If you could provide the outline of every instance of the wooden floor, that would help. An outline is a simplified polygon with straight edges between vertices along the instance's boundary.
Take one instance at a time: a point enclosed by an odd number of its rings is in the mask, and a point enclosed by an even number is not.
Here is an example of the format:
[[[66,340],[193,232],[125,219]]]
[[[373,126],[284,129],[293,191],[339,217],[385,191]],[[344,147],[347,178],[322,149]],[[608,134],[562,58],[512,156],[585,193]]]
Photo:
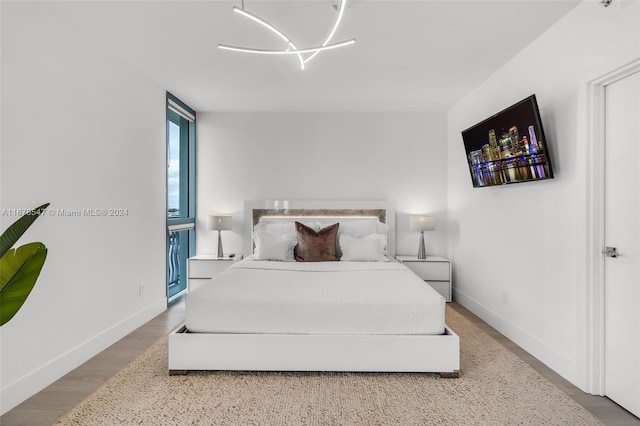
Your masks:
[[[0,417],[1,426],[24,425],[33,426],[50,425],[89,395],[159,339],[184,320],[184,302],[179,302],[157,317],[32,397],[4,415]],[[586,394],[568,382],[459,304],[454,302],[449,305],[514,353],[557,387],[575,400],[605,424],[613,426],[640,425],[640,420],[606,398]]]

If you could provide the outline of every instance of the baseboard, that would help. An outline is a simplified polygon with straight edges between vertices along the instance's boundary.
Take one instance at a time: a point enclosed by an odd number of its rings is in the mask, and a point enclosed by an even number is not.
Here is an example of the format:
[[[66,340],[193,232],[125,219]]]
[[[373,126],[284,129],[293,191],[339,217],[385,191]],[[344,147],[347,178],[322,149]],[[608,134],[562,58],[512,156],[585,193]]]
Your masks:
[[[0,415],[10,410],[63,376],[150,320],[166,310],[166,299],[162,299],[150,305],[118,323],[110,328],[80,344],[42,366],[26,374],[17,380],[7,385],[0,390]]]
[[[567,380],[576,386],[577,378],[577,363],[569,359],[526,331],[512,324],[506,319],[502,317],[473,298],[464,293],[454,289],[454,300],[479,317],[509,339]]]

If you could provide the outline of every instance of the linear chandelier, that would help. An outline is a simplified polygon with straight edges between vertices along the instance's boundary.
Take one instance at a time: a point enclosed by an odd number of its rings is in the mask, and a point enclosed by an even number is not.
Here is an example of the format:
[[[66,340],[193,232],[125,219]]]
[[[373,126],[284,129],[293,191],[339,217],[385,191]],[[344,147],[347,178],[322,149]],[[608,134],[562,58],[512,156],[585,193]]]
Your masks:
[[[241,8],[234,6],[233,11],[265,27],[287,43],[287,48],[283,50],[266,49],[242,47],[223,44],[219,43],[218,46],[220,49],[244,53],[249,53],[269,55],[296,55],[300,64],[301,69],[305,70],[305,64],[315,57],[320,52],[350,45],[355,43],[355,39],[350,39],[345,41],[334,43],[330,43],[342,19],[345,10],[346,0],[340,0],[338,7],[338,15],[334,24],[329,34],[320,46],[304,48],[298,48],[294,42],[280,30],[276,27],[258,16],[249,12],[244,9],[244,0]]]

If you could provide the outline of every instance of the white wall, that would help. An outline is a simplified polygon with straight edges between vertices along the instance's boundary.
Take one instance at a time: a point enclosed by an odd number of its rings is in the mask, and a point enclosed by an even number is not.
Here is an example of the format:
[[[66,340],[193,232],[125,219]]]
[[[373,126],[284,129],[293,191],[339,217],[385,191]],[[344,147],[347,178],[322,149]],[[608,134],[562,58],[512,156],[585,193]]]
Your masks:
[[[71,26],[55,17],[55,12],[44,3],[24,2],[2,3],[2,46],[1,209],[32,208],[49,200],[53,213],[55,209],[124,208],[129,213],[122,217],[72,217],[48,214],[38,220],[19,242],[42,241],[48,248],[48,257],[36,286],[18,314],[1,329],[1,411],[5,412],[165,309],[165,92],[90,40],[78,36]],[[2,231],[17,218],[8,213],[0,217]],[[141,282],[145,284],[144,295],[138,294]]]
[[[197,173],[198,227],[197,253],[202,254],[216,254],[216,233],[206,230],[206,215],[213,211],[234,214],[233,231],[223,233],[225,253],[242,252],[243,218],[243,201],[256,199],[303,200],[388,200],[395,203],[397,211],[397,253],[417,254],[418,234],[408,231],[408,213],[429,213],[439,218],[438,229],[426,235],[428,254],[444,254],[446,247],[444,216],[446,201],[446,118],[443,112],[298,112],[256,113],[202,113],[198,115]]]
[[[640,56],[640,3],[616,1],[607,9],[597,2],[583,2],[485,82],[453,107],[448,113],[448,204],[450,255],[453,259],[455,295],[456,299],[567,379],[585,389],[585,323],[586,261],[585,243],[588,169],[586,148],[587,136],[587,82]],[[536,94],[556,176],[554,180],[497,187],[472,189],[460,131],[533,93]],[[503,294],[507,294],[507,304],[503,303]]]

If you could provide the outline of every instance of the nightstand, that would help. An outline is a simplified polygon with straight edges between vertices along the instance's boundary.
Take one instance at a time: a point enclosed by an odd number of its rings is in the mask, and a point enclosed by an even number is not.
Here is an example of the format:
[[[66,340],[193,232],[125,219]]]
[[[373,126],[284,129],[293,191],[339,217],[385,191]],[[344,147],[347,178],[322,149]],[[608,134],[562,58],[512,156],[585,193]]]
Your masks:
[[[189,292],[212,279],[227,268],[233,263],[242,259],[242,254],[232,257],[226,256],[222,257],[218,257],[214,255],[197,255],[187,259],[187,292]]]
[[[443,296],[447,302],[452,302],[451,272],[451,262],[445,258],[437,256],[427,256],[426,259],[419,259],[415,256],[396,256],[397,260],[404,264]]]

